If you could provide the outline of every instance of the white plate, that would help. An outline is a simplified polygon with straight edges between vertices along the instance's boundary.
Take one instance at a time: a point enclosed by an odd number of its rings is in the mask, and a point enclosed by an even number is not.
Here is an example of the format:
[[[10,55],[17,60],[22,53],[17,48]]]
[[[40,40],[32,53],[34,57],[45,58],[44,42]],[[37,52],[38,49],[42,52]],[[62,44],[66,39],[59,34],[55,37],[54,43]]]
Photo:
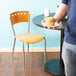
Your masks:
[[[54,26],[46,25],[46,24],[42,22],[43,27],[44,26],[51,27],[57,27],[61,25],[59,23],[55,23],[55,25]]]

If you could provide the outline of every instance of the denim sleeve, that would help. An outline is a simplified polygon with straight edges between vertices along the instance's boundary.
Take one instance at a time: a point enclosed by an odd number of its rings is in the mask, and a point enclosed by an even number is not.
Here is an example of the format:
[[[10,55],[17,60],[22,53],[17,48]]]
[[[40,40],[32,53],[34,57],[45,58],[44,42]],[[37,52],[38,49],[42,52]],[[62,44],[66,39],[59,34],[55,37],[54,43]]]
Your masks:
[[[67,4],[68,4],[68,0],[62,0],[62,3]]]

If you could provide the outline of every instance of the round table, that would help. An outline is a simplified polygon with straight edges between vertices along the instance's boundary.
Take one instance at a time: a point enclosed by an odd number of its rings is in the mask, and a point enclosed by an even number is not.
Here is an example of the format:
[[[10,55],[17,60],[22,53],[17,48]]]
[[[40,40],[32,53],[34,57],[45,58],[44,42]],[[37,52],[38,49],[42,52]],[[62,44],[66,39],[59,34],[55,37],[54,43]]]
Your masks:
[[[50,60],[45,63],[44,68],[47,72],[57,75],[62,75],[63,76],[64,72],[64,67],[62,59],[62,45],[64,37],[64,29],[66,26],[66,19],[65,18],[61,20],[61,24],[59,28],[55,29],[56,30],[60,30],[61,32],[61,38],[60,51],[60,59],[56,59]],[[33,19],[33,23],[38,26],[44,28],[42,24],[41,25],[41,21],[44,19],[44,15],[42,13],[41,15],[35,16]],[[50,13],[50,17],[51,15],[53,17],[55,13]],[[60,68],[60,66],[61,66],[61,67]]]

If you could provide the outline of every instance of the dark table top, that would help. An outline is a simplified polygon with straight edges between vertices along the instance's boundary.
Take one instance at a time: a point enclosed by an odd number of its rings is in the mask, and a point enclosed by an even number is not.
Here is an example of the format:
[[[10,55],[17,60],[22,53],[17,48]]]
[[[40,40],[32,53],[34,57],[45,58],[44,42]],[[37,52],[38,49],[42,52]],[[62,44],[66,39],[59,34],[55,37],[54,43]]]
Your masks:
[[[42,15],[35,16],[33,19],[33,23],[38,26],[43,28],[43,26],[41,22],[44,18],[44,14],[40,14]],[[60,27],[55,30],[63,30],[66,26],[66,19],[62,19],[61,22]],[[50,16],[53,17],[55,13],[50,13]]]
[[[64,35],[64,29],[66,26],[66,19],[65,18],[61,20],[61,24],[59,28],[54,30],[61,30],[61,42],[60,46],[61,44],[60,55],[60,60],[58,59],[53,59],[51,62],[51,60],[46,63],[45,66],[45,70],[49,72],[50,73],[57,75],[61,75],[61,71],[60,68],[63,69],[60,67],[60,63],[62,60],[61,61],[62,57],[61,59],[62,55],[62,46]],[[33,23],[38,26],[43,28],[43,24],[42,26],[41,22],[44,18],[44,15],[43,14],[33,17]],[[55,13],[52,13],[49,15],[53,17]]]

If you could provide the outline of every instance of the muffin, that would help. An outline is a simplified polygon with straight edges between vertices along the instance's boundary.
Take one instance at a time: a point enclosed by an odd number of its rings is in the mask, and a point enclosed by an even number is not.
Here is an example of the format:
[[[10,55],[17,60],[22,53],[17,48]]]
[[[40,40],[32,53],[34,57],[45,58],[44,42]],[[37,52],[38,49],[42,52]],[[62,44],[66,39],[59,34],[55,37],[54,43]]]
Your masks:
[[[56,21],[53,17],[47,17],[45,20],[45,25],[50,26],[54,26],[54,25]]]

